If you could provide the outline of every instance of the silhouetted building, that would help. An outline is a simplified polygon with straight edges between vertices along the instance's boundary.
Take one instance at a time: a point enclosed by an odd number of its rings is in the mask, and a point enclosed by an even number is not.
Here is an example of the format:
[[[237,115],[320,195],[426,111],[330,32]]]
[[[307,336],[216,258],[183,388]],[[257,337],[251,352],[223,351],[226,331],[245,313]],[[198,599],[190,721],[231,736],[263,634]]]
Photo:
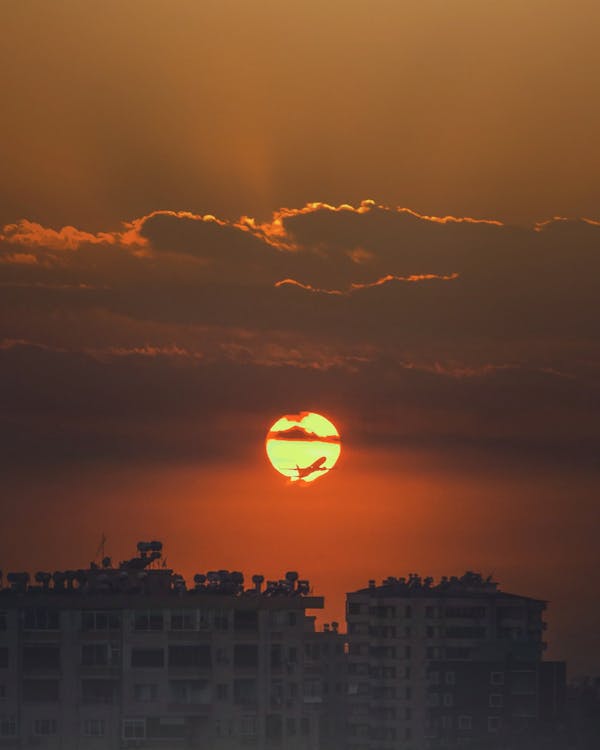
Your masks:
[[[390,750],[397,748],[421,750],[470,746],[476,749],[534,747],[561,718],[564,706],[565,664],[542,662],[545,602],[500,591],[495,582],[468,572],[460,578],[443,578],[438,584],[411,574],[407,579],[387,578],[379,587],[372,580],[367,588],[347,594],[348,647],[348,748],[352,750]]]
[[[321,705],[311,699],[319,691],[305,674],[305,652],[320,642],[314,632],[314,619],[306,617],[306,609],[322,608],[324,599],[309,595],[309,584],[293,573],[264,585],[262,576],[254,576],[252,589],[244,589],[242,573],[220,571],[196,576],[194,589],[188,590],[182,577],[160,566],[161,543],[139,543],[139,556],[113,567],[109,559],[86,570],[36,574],[36,585],[28,585],[28,574],[8,574],[8,587],[0,590],[0,747],[7,748],[89,749],[141,747],[163,748],[186,747],[219,749],[246,748],[318,749]]]
[[[475,750],[565,750],[555,739],[566,735],[555,730],[564,716],[564,663],[542,662],[545,602],[500,592],[495,583],[472,573],[434,583],[431,579],[392,579],[347,595],[347,635],[334,622],[317,631],[311,610],[323,608],[323,598],[311,595],[309,583],[292,571],[274,582],[255,575],[247,588],[242,573],[221,570],[195,575],[193,589],[163,563],[161,542],[139,543],[138,556],[114,566],[109,558],[84,570],[37,574],[32,584],[27,573],[9,573],[5,587],[0,579],[0,748],[37,748],[51,750],[111,750],[126,748],[243,750],[433,750],[469,745]],[[598,695],[588,685],[578,693],[571,736],[582,737],[581,750],[595,730],[593,711]]]
[[[338,622],[324,625],[323,631],[318,631],[313,627],[312,632],[305,642],[304,669],[305,681],[304,696],[305,704],[314,704],[319,714],[319,746],[324,750],[343,750],[345,745],[347,722],[347,670],[346,635],[339,632]]]
[[[571,750],[596,750],[600,745],[600,677],[585,677],[569,685],[567,703],[567,723],[568,742],[566,746]]]

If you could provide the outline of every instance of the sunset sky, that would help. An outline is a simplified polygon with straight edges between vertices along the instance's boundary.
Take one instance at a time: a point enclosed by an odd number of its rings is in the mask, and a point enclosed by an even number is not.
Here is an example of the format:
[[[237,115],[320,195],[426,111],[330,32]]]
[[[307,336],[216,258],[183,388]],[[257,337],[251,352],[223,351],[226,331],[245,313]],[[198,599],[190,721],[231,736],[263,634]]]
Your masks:
[[[295,568],[327,599],[325,618],[343,620],[344,593],[387,575],[461,575],[467,568],[494,575],[506,590],[549,600],[548,656],[568,660],[570,675],[600,670],[600,544],[600,287],[600,6],[596,0],[477,0],[245,2],[241,0],[24,1],[0,6],[0,377],[2,509],[2,570],[78,567],[89,563],[104,531],[109,555],[123,560],[139,539],[162,538],[169,564],[188,576],[219,567],[276,577]],[[307,409],[329,416],[341,433],[342,453],[335,470],[309,484],[288,482],[273,470],[265,454],[265,434],[279,417]]]

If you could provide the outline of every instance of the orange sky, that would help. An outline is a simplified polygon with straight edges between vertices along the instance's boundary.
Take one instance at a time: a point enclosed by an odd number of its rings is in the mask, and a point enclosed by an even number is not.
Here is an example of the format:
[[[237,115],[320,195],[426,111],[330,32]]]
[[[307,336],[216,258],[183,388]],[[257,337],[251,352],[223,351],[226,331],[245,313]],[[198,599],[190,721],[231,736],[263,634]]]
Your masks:
[[[555,215],[597,215],[599,198],[597,133],[600,128],[600,53],[596,41],[600,10],[596,0],[508,0],[498,4],[471,0],[382,1],[374,8],[356,0],[304,1],[300,3],[180,0],[175,11],[162,0],[141,3],[104,0],[101,9],[73,0],[5,4],[1,11],[3,38],[0,61],[3,113],[0,125],[0,154],[3,167],[0,222],[25,217],[54,225],[73,223],[88,229],[113,228],[121,221],[158,208],[191,209],[233,217],[243,213],[266,216],[277,207],[324,199],[336,203],[369,197],[429,213],[497,217],[526,224]]]
[[[274,472],[255,445],[250,447],[244,460],[233,463],[225,459],[217,466],[182,465],[159,467],[84,466],[66,476],[63,472],[30,483],[23,495],[23,484],[16,483],[9,510],[12,523],[28,531],[20,540],[12,534],[3,545],[3,564],[16,566],[26,558],[33,569],[84,567],[94,555],[102,532],[108,535],[106,550],[117,561],[132,555],[138,539],[163,539],[168,564],[191,579],[196,572],[225,568],[245,571],[247,581],[255,572],[277,579],[291,569],[310,579],[315,593],[326,595],[326,608],[319,620],[344,620],[343,592],[366,586],[369,579],[416,572],[437,577],[474,568],[495,577],[506,590],[548,599],[550,658],[570,658],[572,674],[595,665],[580,650],[581,640],[592,647],[598,637],[598,613],[590,610],[589,596],[599,585],[594,547],[597,480],[588,474],[521,470],[478,462],[466,471],[464,465],[448,466],[446,457],[407,451],[372,451],[352,446],[350,435],[338,470],[312,485],[292,486]]]
[[[139,538],[162,536],[172,565],[187,575],[199,569],[234,567],[275,577],[295,567],[327,598],[327,617],[341,619],[343,592],[387,575],[493,573],[509,591],[550,599],[550,654],[571,660],[572,671],[600,670],[597,542],[600,438],[600,199],[599,4],[594,0],[467,0],[282,2],[105,1],[98,7],[75,0],[2,4],[0,156],[0,451],[3,570],[70,567],[88,563],[104,530],[114,557],[125,558]],[[280,415],[308,409],[331,416],[343,437],[340,466],[308,487],[290,487],[266,462],[265,433]]]

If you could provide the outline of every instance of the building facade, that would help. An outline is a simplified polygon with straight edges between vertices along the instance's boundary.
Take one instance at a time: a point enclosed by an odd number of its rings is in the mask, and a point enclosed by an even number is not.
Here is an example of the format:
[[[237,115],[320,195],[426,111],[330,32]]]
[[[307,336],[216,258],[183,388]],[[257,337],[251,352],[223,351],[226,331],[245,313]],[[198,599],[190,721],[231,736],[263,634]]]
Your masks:
[[[559,720],[564,702],[564,664],[542,662],[545,602],[500,591],[495,583],[471,572],[461,577],[444,578],[438,583],[412,575],[405,579],[388,578],[379,586],[372,580],[367,588],[347,594],[348,652],[348,749],[353,750],[432,750],[464,746],[481,749],[531,747],[555,718]]]
[[[109,559],[86,570],[37,574],[37,585],[29,585],[27,574],[9,574],[8,586],[0,590],[0,747],[97,750],[136,747],[167,748],[185,746],[224,750],[242,747],[305,750],[319,747],[321,699],[305,674],[307,644],[315,644],[314,619],[306,617],[306,610],[323,608],[323,598],[310,596],[308,583],[289,572],[283,580],[265,582],[257,575],[250,590],[244,588],[242,574],[220,571],[196,576],[194,589],[187,590],[183,578],[160,566],[161,543],[139,543],[139,556],[113,567]]]
[[[312,610],[323,608],[323,598],[311,595],[309,582],[292,572],[273,582],[256,575],[246,587],[242,573],[221,570],[195,575],[193,588],[162,563],[160,542],[139,543],[137,556],[114,567],[108,557],[84,570],[36,574],[34,583],[26,573],[10,573],[0,591],[0,749],[95,750],[197,748],[216,750],[438,750],[470,745],[475,750],[538,750],[538,741],[560,716],[564,701],[564,664],[542,661],[545,602],[500,591],[495,583],[472,573],[434,583],[413,574],[406,579],[390,578],[347,595],[347,634],[334,622],[317,631]]]

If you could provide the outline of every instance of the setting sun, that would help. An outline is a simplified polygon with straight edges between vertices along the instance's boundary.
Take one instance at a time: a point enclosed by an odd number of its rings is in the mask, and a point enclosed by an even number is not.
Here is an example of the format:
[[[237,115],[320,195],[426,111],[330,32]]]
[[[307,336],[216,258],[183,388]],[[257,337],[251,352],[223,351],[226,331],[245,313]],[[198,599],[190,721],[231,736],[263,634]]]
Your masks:
[[[266,436],[266,451],[269,459],[274,468],[293,482],[311,482],[324,475],[334,468],[341,451],[340,436],[335,426],[330,420],[319,414],[311,412],[302,412],[297,414],[283,416],[273,424]]]

